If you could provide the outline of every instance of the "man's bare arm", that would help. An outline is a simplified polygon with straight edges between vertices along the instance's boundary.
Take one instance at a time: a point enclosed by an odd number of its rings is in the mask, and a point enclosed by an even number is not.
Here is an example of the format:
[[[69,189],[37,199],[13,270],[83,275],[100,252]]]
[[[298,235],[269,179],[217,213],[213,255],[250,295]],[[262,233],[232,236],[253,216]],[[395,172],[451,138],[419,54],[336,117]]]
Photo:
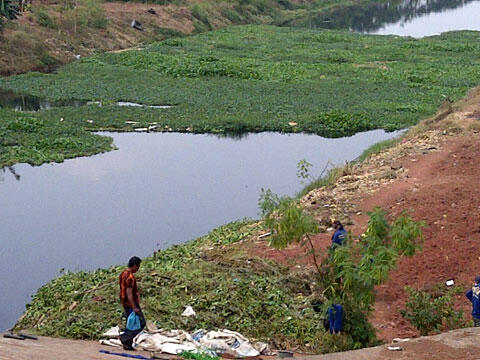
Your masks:
[[[126,291],[127,296],[129,303],[134,305],[133,311],[136,313],[140,312],[140,309],[136,306],[139,304],[136,304],[134,298],[133,293],[133,289],[131,288],[127,288]]]

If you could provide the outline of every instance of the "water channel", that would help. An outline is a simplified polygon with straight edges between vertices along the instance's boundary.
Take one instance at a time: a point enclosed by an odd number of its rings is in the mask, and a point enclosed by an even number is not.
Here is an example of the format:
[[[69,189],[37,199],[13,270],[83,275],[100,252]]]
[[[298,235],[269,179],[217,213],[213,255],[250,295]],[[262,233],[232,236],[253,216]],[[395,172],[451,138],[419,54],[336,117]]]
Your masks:
[[[296,162],[305,158],[313,164],[312,175],[319,174],[329,159],[337,164],[356,158],[368,146],[398,134],[377,130],[358,134],[349,138],[329,139],[303,134],[286,135],[275,133],[250,134],[240,140],[209,135],[190,135],[169,133],[131,134],[110,134],[119,150],[94,156],[68,160],[60,164],[47,164],[36,168],[22,163],[14,167],[15,176],[8,169],[1,173],[0,192],[4,206],[0,208],[0,238],[2,242],[2,261],[0,265],[3,288],[9,299],[0,315],[0,330],[12,325],[24,309],[24,305],[37,288],[58,274],[59,269],[84,270],[124,263],[134,253],[140,256],[150,255],[154,250],[181,243],[205,234],[216,226],[245,217],[258,217],[257,202],[261,187],[267,187],[277,193],[293,195],[303,187],[296,175]]]
[[[3,291],[9,297],[0,314],[0,331],[11,326],[20,315],[29,299],[38,287],[59,274],[59,269],[88,270],[123,263],[134,253],[140,256],[150,255],[154,250],[183,242],[205,234],[214,227],[240,218],[257,216],[257,201],[261,187],[271,188],[276,193],[292,195],[302,187],[296,175],[296,162],[304,158],[314,164],[312,174],[319,173],[329,159],[338,164],[355,158],[367,147],[379,141],[393,137],[398,134],[372,131],[347,138],[328,139],[306,134],[285,135],[273,133],[251,134],[240,139],[222,138],[205,135],[163,134],[110,134],[119,150],[86,158],[68,160],[61,164],[49,164],[34,168],[22,163],[0,173],[0,195],[5,205],[0,210],[0,237],[2,244],[2,260],[0,267],[3,279]],[[314,16],[302,20],[304,26],[348,29],[368,33],[406,35],[420,37],[452,30],[480,30],[480,0],[402,0],[359,7],[349,7],[322,17]],[[83,105],[70,101],[52,104],[32,97],[18,97],[12,93],[0,96],[0,106],[37,111],[56,106]]]

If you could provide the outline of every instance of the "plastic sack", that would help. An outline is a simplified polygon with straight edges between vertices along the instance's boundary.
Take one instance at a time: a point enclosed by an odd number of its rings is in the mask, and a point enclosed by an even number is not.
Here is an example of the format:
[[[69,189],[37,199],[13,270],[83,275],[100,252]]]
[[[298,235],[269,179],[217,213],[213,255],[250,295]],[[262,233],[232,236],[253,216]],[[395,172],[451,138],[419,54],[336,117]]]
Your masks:
[[[126,329],[132,331],[140,330],[141,329],[140,318],[136,313],[132,311],[128,317],[127,320]]]

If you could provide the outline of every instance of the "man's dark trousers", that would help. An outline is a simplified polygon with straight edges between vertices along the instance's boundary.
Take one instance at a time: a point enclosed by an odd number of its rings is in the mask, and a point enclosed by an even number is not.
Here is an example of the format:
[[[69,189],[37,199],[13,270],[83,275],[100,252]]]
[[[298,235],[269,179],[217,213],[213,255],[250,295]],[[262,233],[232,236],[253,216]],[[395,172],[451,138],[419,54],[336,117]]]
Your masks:
[[[140,329],[136,330],[131,330],[125,329],[124,333],[120,335],[120,337],[119,338],[123,345],[127,347],[131,347],[133,344],[133,339],[142,331],[146,324],[146,322],[142,311],[140,309],[140,312],[136,314],[139,316],[140,320]],[[125,316],[127,320],[129,316],[133,311],[133,308],[125,308]]]

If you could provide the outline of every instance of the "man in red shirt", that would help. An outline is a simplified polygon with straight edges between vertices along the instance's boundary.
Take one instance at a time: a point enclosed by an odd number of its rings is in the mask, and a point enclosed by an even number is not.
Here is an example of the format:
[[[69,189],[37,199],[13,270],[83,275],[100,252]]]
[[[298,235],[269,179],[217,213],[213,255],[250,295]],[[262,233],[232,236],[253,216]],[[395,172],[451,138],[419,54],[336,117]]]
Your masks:
[[[136,279],[134,275],[140,268],[141,260],[139,257],[134,256],[129,261],[128,268],[121,273],[119,277],[120,293],[120,301],[124,309],[126,318],[133,312],[139,315],[141,328],[138,330],[131,330],[125,329],[124,333],[119,336],[125,350],[134,350],[133,346],[133,340],[138,333],[145,327],[145,320],[140,307],[140,295],[137,286]]]

